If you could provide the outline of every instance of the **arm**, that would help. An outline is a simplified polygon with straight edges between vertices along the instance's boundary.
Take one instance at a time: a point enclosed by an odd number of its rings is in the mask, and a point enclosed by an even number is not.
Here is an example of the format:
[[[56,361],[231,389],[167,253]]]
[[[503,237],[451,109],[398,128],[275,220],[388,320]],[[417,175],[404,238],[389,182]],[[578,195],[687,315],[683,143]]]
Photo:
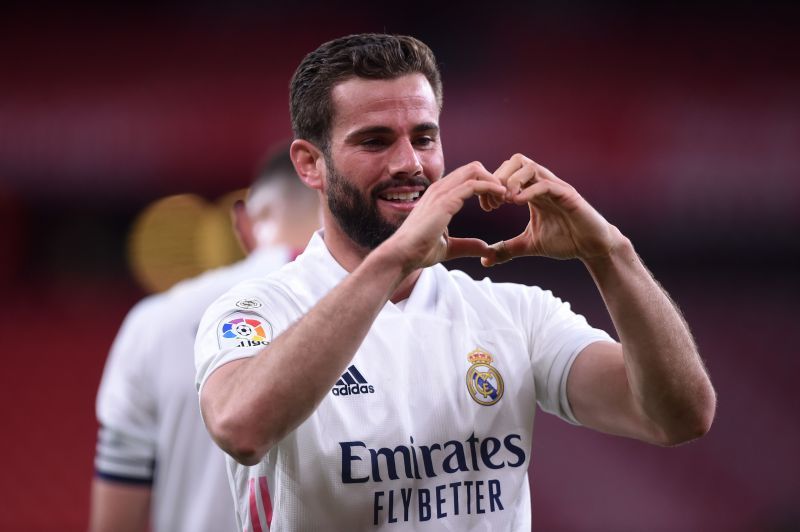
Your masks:
[[[220,447],[242,464],[255,465],[270,448],[311,414],[351,359],[375,318],[403,276],[402,267],[378,248],[351,274],[296,323],[255,356],[230,362],[220,367],[209,376],[202,390],[200,405],[207,428]]]
[[[515,155],[495,172],[508,189],[506,201],[529,206],[532,220],[523,233],[512,239],[495,245],[500,260],[527,255],[539,255],[563,259],[578,258],[585,264],[603,297],[622,344],[598,341],[584,349],[574,362],[567,381],[567,396],[576,418],[584,425],[599,430],[664,445],[677,444],[700,436],[709,430],[715,412],[715,394],[686,324],[675,305],[640,261],[628,239],[598,213],[570,186],[539,165],[520,155]],[[486,265],[494,264],[491,259],[483,259]]]
[[[575,361],[567,381],[567,393],[577,419],[585,425],[606,432],[628,436],[663,445],[678,444],[701,436],[709,430],[715,412],[715,395],[688,328],[678,309],[641,262],[628,241],[624,238],[622,244],[607,257],[584,261],[603,297],[622,344],[599,343],[588,346]]]
[[[107,481],[101,478],[95,477],[92,484],[90,521],[89,528],[90,532],[144,532],[148,529],[151,489],[149,485],[139,485],[119,483]]]
[[[201,393],[201,407],[209,432],[222,448],[242,464],[256,464],[270,448],[311,415],[354,355],[381,309],[401,282],[420,268],[459,256],[490,255],[494,253],[484,242],[474,239],[458,239],[447,236],[446,228],[453,215],[461,209],[465,200],[473,195],[490,193],[501,197],[505,190],[481,165],[474,163],[461,168],[430,186],[412,212],[395,234],[367,256],[361,264],[302,318],[253,357],[230,362],[218,368],[207,379]]]
[[[148,362],[151,353],[155,353],[153,327],[160,298],[149,297],[138,303],[127,315],[116,337],[105,366],[96,401],[97,418],[100,425],[95,450],[95,476],[92,483],[90,507],[90,532],[114,531],[147,531],[149,522],[151,493],[156,450],[157,418]]]

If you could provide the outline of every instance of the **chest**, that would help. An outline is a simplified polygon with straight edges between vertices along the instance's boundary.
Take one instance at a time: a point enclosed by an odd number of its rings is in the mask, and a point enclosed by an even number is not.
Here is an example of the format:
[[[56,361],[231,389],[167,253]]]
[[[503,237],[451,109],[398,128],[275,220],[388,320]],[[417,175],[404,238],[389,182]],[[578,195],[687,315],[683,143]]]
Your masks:
[[[519,331],[512,328],[482,328],[480,324],[446,319],[434,315],[397,313],[379,318],[347,367],[306,426],[321,444],[348,441],[360,441],[380,447],[409,444],[412,439],[422,444],[433,444],[468,438],[472,435],[502,439],[509,434],[529,434],[532,427],[535,398],[534,381],[525,339]],[[329,450],[336,453],[338,445]]]

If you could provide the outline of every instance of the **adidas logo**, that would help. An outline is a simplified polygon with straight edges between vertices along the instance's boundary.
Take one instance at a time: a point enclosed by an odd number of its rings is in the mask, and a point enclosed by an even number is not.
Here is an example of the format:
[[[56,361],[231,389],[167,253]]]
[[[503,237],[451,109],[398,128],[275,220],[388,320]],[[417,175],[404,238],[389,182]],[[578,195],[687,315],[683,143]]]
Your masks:
[[[357,369],[354,365],[350,365],[333,387],[332,392],[334,396],[344,396],[371,393],[375,393],[374,387],[368,383],[361,373]]]

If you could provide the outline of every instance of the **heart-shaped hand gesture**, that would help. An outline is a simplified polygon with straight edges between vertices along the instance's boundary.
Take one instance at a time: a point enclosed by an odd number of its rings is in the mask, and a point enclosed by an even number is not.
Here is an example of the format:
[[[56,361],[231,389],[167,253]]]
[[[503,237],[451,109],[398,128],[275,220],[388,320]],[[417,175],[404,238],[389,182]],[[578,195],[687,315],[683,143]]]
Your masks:
[[[497,253],[493,257],[484,257],[480,260],[485,267],[523,256],[543,256],[558,259],[577,258],[587,260],[607,256],[622,237],[618,230],[610,224],[569,184],[560,179],[547,169],[521,154],[515,154],[495,171],[494,175],[507,189],[503,202],[495,196],[485,195],[480,197],[481,207],[488,212],[500,207],[504,202],[529,206],[530,221],[524,231],[511,239],[496,243],[491,246]]]
[[[431,186],[406,220],[387,244],[393,247],[408,271],[455,258],[471,256],[481,257],[482,265],[489,266],[523,256],[544,256],[559,259],[578,258],[588,260],[607,256],[623,238],[620,232],[610,224],[571,186],[557,177],[553,173],[521,154],[517,154],[505,161],[492,175],[478,161],[461,167]],[[507,203],[529,206],[530,221],[524,231],[516,237],[490,245],[478,238],[457,238],[448,236],[447,226],[469,197],[477,194],[483,210],[491,211]]]

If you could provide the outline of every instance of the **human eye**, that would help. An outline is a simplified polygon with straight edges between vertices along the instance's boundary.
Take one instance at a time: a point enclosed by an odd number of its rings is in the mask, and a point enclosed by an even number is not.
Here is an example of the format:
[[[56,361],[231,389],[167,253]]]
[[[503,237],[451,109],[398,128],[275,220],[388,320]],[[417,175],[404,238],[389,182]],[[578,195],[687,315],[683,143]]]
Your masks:
[[[414,143],[419,147],[423,148],[430,147],[435,144],[436,140],[433,136],[422,136],[415,139]]]
[[[359,143],[359,145],[365,148],[370,149],[379,149],[385,146],[387,142],[383,139],[378,137],[371,137],[363,139]]]

